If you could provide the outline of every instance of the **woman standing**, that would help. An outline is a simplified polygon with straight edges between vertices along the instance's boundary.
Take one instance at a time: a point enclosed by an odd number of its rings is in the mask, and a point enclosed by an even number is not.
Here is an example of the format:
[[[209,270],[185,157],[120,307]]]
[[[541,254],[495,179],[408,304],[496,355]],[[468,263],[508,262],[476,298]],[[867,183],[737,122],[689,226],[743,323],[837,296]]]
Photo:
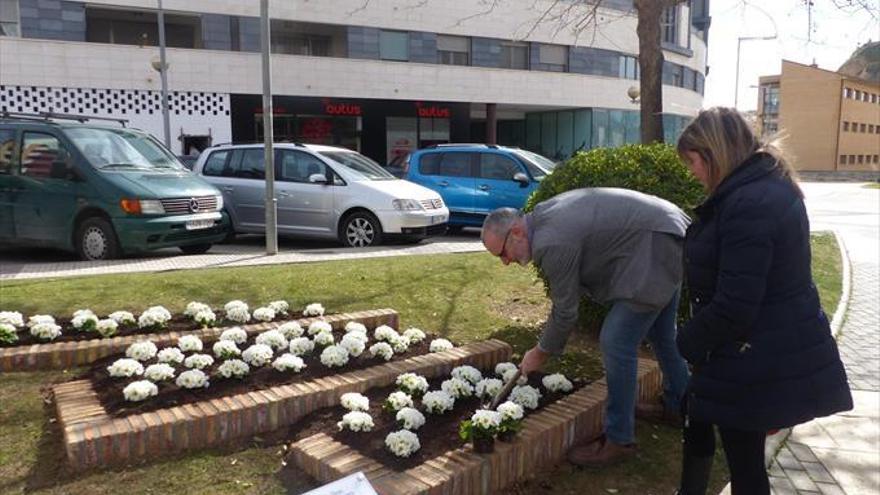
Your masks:
[[[681,495],[704,495],[715,448],[715,426],[719,431],[727,460],[734,495],[770,494],[763,453],[767,431],[791,426],[852,408],[852,400],[842,362],[812,278],[809,224],[801,191],[794,178],[791,166],[776,146],[760,142],[743,117],[734,109],[714,108],[702,111],[683,132],[678,142],[677,151],[710,195],[696,210],[696,219],[687,231],[685,247],[686,277],[691,299],[692,319],[678,331],[677,343],[682,356],[694,367],[685,402],[684,450]]]

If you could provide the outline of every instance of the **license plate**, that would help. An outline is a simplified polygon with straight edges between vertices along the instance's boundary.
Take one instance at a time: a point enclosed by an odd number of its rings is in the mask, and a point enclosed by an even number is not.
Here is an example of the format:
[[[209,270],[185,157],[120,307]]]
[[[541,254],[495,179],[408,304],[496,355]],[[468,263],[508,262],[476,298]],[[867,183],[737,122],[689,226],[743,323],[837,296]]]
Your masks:
[[[211,228],[214,224],[214,219],[201,219],[199,220],[190,220],[186,222],[185,226],[186,230],[197,230]]]

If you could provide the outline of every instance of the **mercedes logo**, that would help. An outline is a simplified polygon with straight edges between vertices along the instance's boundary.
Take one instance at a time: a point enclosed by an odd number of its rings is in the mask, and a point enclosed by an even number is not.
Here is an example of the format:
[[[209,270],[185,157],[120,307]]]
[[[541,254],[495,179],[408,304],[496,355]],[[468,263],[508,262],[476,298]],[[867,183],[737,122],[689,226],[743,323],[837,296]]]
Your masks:
[[[198,212],[200,208],[199,201],[195,198],[191,198],[189,202],[189,210],[193,213],[194,213]]]

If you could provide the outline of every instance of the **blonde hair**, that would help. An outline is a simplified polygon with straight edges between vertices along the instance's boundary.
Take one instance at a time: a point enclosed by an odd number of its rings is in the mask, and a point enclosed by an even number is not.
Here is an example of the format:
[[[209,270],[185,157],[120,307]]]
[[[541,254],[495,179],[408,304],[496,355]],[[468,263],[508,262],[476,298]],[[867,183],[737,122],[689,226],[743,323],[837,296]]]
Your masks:
[[[695,152],[705,161],[709,169],[709,188],[710,194],[729,175],[750,157],[758,152],[764,152],[774,157],[779,174],[791,181],[798,193],[802,195],[796,181],[796,173],[783,151],[778,138],[764,142],[756,136],[748,122],[736,109],[724,107],[714,107],[701,111],[682,132],[677,144],[677,151],[682,160],[686,160],[685,152]]]

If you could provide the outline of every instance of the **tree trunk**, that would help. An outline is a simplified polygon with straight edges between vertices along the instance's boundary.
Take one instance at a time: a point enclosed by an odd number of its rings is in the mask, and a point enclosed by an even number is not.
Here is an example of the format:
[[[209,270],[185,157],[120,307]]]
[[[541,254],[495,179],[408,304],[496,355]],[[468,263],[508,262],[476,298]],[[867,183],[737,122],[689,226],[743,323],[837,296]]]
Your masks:
[[[662,72],[664,61],[661,45],[661,18],[665,8],[668,4],[677,2],[654,0],[635,0],[634,4],[638,13],[637,32],[639,44],[640,92],[640,107],[641,143],[646,144],[657,142],[663,142],[664,138],[662,115],[663,106],[662,99]]]

